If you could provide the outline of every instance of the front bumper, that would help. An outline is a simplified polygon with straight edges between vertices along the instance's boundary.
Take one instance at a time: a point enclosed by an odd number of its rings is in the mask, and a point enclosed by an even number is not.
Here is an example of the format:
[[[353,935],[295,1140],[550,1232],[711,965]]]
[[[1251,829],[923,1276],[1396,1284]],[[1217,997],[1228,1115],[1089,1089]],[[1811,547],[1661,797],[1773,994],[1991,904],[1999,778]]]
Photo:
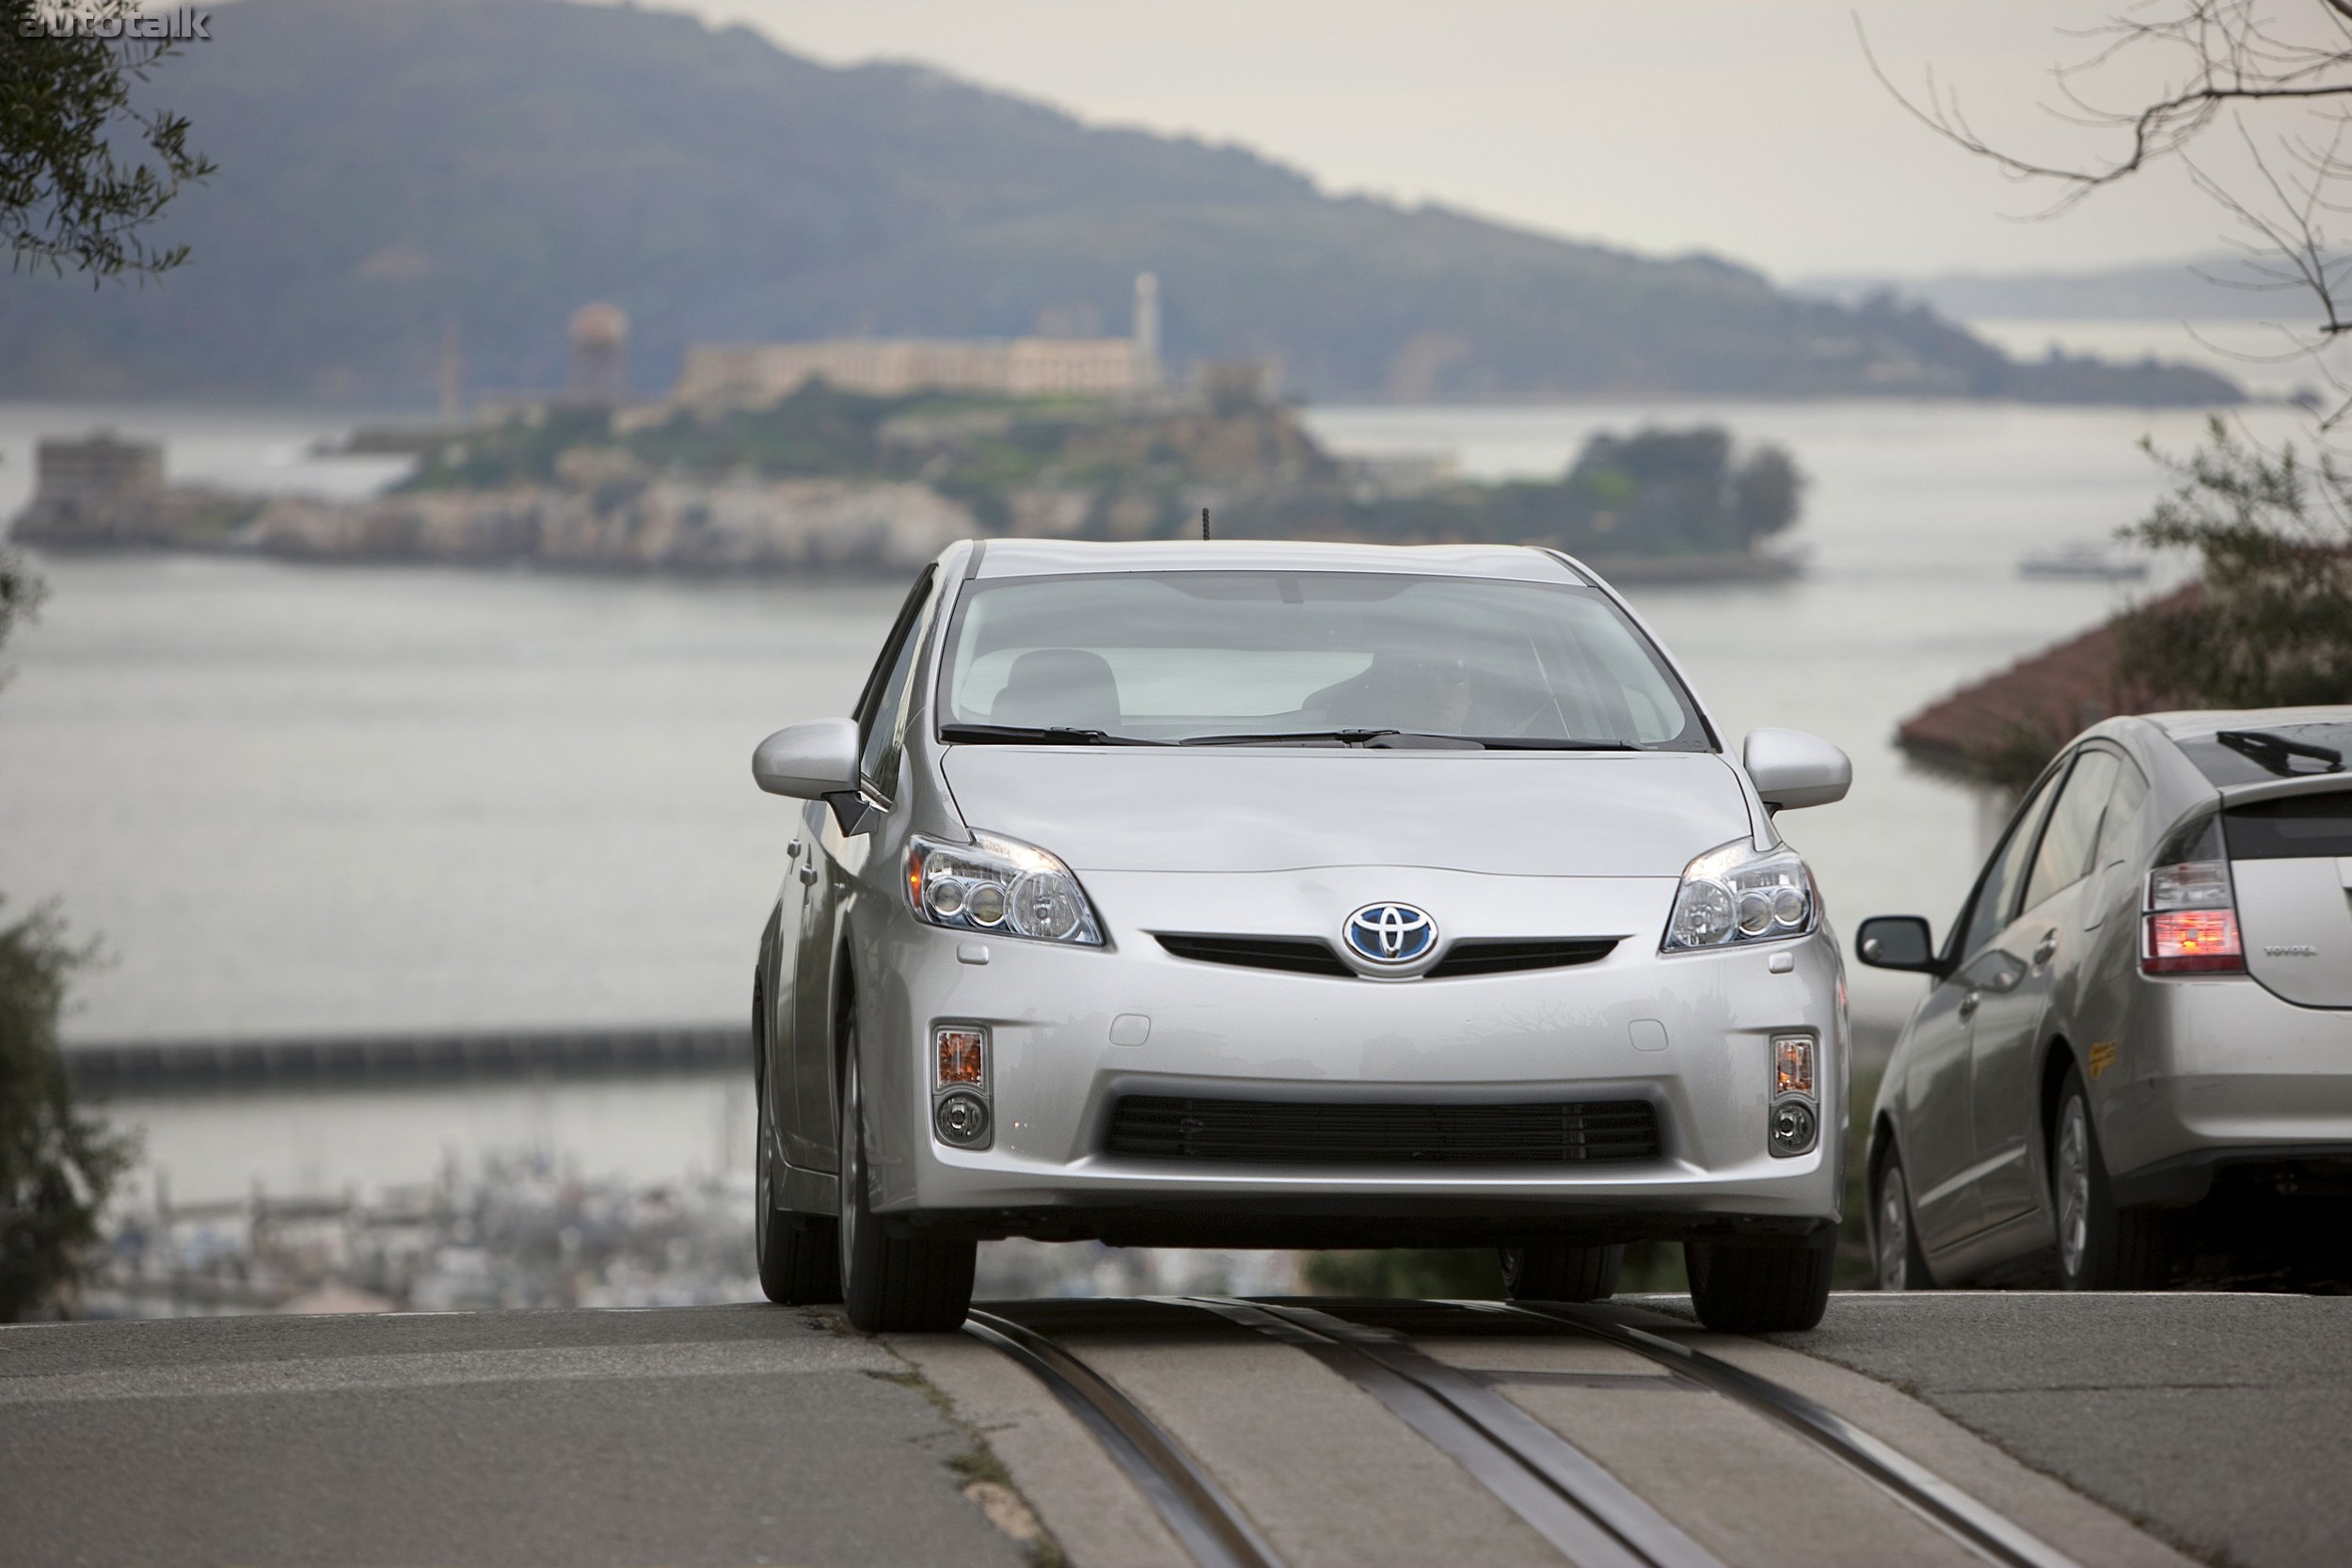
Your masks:
[[[1107,950],[991,939],[985,964],[958,957],[972,940],[901,917],[886,920],[860,967],[882,982],[861,984],[876,1206],[899,1230],[1227,1244],[1395,1244],[1579,1236],[1604,1238],[1805,1233],[1838,1217],[1848,1071],[1836,947],[1826,933],[1729,952],[1662,957],[1656,951],[1672,881],[1586,882],[1574,889],[1578,930],[1631,933],[1603,960],[1571,968],[1402,983],[1307,975],[1180,959],[1160,948],[1152,930],[1235,929],[1243,910],[1264,930],[1337,929],[1320,915],[1388,896],[1475,914],[1451,935],[1518,935],[1559,927],[1559,879],[1335,871],[1264,877],[1087,876],[1112,941]],[[1336,1165],[1136,1158],[1104,1149],[1112,1104],[1129,1094],[1268,1100],[1438,1102],[1645,1100],[1657,1108],[1661,1149],[1654,1160],[1531,1165]],[[990,1035],[994,1141],[979,1152],[952,1148],[931,1135],[929,1034],[940,1022],[984,1023]],[[1772,1034],[1796,1031],[1816,1037],[1822,1132],[1811,1153],[1776,1159],[1767,1149]]]

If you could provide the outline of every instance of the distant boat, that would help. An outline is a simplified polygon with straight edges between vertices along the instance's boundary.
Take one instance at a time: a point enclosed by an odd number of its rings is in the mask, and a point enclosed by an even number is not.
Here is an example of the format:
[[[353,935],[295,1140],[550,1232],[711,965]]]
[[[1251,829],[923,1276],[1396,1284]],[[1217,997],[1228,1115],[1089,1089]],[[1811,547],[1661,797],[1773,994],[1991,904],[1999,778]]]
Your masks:
[[[2117,546],[2092,542],[2079,542],[2026,555],[2019,561],[2018,573],[2026,578],[2122,581],[2142,579],[2148,575],[2149,564],[2145,558]]]

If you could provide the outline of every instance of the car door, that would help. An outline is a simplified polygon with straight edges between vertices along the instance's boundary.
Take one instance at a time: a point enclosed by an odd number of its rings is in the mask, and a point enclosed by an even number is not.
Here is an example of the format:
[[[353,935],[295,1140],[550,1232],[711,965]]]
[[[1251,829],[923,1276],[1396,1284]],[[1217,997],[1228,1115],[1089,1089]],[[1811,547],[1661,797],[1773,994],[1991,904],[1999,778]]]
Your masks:
[[[1971,1038],[1972,1169],[1983,1224],[1996,1225],[2036,1207],[2041,1169],[2032,1155],[2039,1137],[2039,1047],[2051,1035],[2060,977],[2072,973],[2086,950],[2084,900],[2096,859],[2102,823],[2124,763],[2119,752],[2092,743],[2073,754],[2030,856],[2016,915],[1994,939]]]
[[[1975,1155],[1971,1044],[1975,1021],[1987,990],[2007,983],[2007,966],[1993,946],[2016,901],[2026,863],[2054,790],[2054,774],[2042,782],[2022,806],[1979,879],[1947,947],[1956,966],[1920,1003],[1906,1041],[1904,1078],[1900,1090],[1903,1117],[1901,1150],[1922,1245],[1931,1251],[1954,1244],[1982,1228],[1981,1206],[1970,1178]]]
[[[809,845],[800,877],[803,898],[794,1017],[795,1079],[799,1111],[796,1145],[803,1148],[810,1168],[829,1171],[838,1168],[834,1125],[834,1022],[841,974],[841,935],[849,903],[872,845],[861,820],[845,832],[841,813],[829,803],[814,803],[805,815]],[[935,571],[928,567],[908,595],[854,712],[860,725],[859,811],[888,811],[897,795],[908,696],[925,637]]]

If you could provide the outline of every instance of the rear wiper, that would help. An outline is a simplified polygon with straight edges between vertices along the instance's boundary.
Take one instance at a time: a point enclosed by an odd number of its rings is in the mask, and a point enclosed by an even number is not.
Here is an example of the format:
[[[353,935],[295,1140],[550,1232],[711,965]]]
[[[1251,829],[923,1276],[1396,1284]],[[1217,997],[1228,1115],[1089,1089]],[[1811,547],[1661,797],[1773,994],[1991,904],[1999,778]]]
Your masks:
[[[2337,750],[2286,738],[2267,732],[2225,730],[2217,732],[2214,738],[2219,744],[2236,752],[2273,773],[2284,776],[2296,776],[2291,759],[2300,757],[2322,763],[2321,773],[2343,772],[2344,755]]]
[[[1396,729],[1334,729],[1318,731],[1274,733],[1238,733],[1187,736],[1174,743],[1186,746],[1308,744],[1322,741],[1337,742],[1344,745],[1360,746],[1382,737],[1401,734]]]
[[[949,743],[1163,746],[1168,742],[1114,735],[1102,729],[1055,726],[1023,726],[984,723],[946,723],[939,726],[939,738]]]

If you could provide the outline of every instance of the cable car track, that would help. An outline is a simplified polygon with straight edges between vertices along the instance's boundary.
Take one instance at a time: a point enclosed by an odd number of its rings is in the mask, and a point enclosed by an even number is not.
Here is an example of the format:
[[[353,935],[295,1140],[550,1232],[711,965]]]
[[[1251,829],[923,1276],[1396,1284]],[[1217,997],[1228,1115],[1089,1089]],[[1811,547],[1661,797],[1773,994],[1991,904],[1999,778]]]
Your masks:
[[[1570,1441],[1498,1392],[1487,1379],[1429,1356],[1399,1330],[1356,1321],[1345,1303],[1304,1304],[1213,1297],[1158,1297],[1150,1306],[1190,1309],[1294,1347],[1352,1382],[1444,1453],[1577,1568],[1723,1568],[1722,1561]],[[2080,1568],[2074,1560],[1892,1447],[1802,1395],[1722,1359],[1622,1323],[1589,1306],[1463,1302],[1411,1304],[1412,1307],[1506,1319],[1550,1335],[1575,1334],[1661,1365],[1676,1379],[1724,1398],[1795,1435],[1977,1556],[2002,1568]],[[1136,1485],[1185,1551],[1203,1568],[1284,1568],[1279,1553],[1197,1459],[1113,1385],[1057,1339],[999,1312],[975,1310],[965,1329],[1025,1368],[1050,1389]]]
[[[1194,1457],[1097,1371],[1054,1339],[1008,1318],[976,1308],[969,1313],[963,1329],[1031,1371],[1057,1398],[1136,1485],[1183,1547],[1201,1568],[1285,1568],[1282,1560],[1244,1513],[1227,1496]]]

